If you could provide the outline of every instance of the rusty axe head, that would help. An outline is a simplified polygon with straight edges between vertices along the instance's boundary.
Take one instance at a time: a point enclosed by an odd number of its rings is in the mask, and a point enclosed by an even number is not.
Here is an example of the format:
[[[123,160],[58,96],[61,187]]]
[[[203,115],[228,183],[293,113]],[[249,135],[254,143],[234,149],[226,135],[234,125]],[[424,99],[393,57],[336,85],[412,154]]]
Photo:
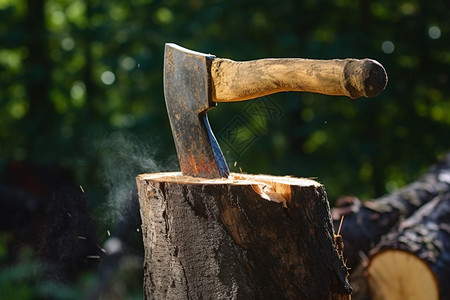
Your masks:
[[[211,99],[210,68],[214,56],[188,50],[173,44],[166,44],[165,49],[164,80],[164,92],[168,114],[180,165],[181,170],[184,175],[209,178],[215,178],[228,177],[229,173],[228,167],[220,148],[211,130],[206,113],[209,109],[217,105]]]
[[[278,92],[289,91],[303,91],[333,95],[343,95],[353,98],[377,96],[387,85],[387,75],[382,65],[372,59],[312,60],[296,58],[290,59],[265,59],[243,62],[237,62],[227,59],[216,58],[212,55],[192,51],[173,44],[165,44],[164,78],[164,91],[166,104],[181,170],[183,174],[197,177],[214,178],[228,177],[229,171],[224,157],[208,123],[206,112],[216,106],[215,102],[226,102],[247,100]]]

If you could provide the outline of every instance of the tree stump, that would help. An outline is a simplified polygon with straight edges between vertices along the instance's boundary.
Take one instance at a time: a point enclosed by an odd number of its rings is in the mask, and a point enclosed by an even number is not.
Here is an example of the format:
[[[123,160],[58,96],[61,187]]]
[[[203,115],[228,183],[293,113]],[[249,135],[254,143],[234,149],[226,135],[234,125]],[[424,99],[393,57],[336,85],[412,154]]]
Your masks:
[[[450,288],[449,284],[450,272],[450,192],[437,197],[423,206],[409,218],[400,223],[398,229],[384,236],[376,248],[372,250],[366,273],[368,283],[372,299],[450,299]]]
[[[178,173],[139,174],[137,181],[140,203],[145,253],[144,272],[144,291],[146,299],[350,299],[351,288],[347,280],[348,273],[341,254],[336,247],[329,205],[324,187],[313,180],[287,177],[278,177],[259,175],[232,174],[229,179],[206,179],[184,176]]]

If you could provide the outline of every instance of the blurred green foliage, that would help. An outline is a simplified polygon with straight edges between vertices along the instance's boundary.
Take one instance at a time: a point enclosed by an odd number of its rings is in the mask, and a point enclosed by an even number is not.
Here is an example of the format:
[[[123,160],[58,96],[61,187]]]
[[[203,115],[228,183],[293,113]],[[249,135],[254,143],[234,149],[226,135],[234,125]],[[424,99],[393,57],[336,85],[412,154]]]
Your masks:
[[[16,253],[17,259],[14,265],[8,265],[7,260],[7,250],[5,246],[12,237],[10,235],[0,232],[0,263],[2,267],[0,270],[0,290],[2,294],[2,299],[9,300],[24,299],[47,299],[51,296],[54,299],[58,299],[73,300],[82,298],[81,287],[72,287],[59,283],[50,280],[42,279],[44,267],[41,262],[34,258],[33,250],[26,248],[22,248],[20,253]]]
[[[44,164],[56,164],[73,169],[80,185],[84,187],[94,206],[100,207],[106,201],[104,181],[109,172],[102,170],[104,157],[115,153],[119,156],[107,159],[122,166],[127,163],[127,153],[119,154],[98,147],[117,134],[132,137],[127,142],[143,145],[145,151],[135,151],[145,160],[153,159],[154,164],[138,164],[137,173],[176,170],[175,151],[164,104],[162,78],[164,42],[173,42],[188,48],[236,60],[246,60],[269,57],[338,58],[372,58],[381,62],[388,72],[389,82],[385,91],[374,99],[356,101],[345,98],[302,93],[286,93],[269,96],[282,110],[282,116],[265,122],[256,139],[246,150],[237,154],[222,146],[232,171],[312,177],[325,184],[331,202],[343,194],[354,194],[364,198],[376,197],[412,181],[441,155],[450,150],[450,86],[449,81],[450,59],[450,2],[443,0],[308,0],[304,1],[234,0],[129,0],[0,0],[0,156],[0,168],[9,160],[30,160]],[[246,107],[245,103],[221,104],[208,114],[215,133],[221,132]]]
[[[403,185],[412,180],[449,147],[450,112],[448,70],[450,61],[449,38],[449,4],[443,0],[423,1],[365,1],[361,0],[293,1],[165,1],[135,0],[131,1],[61,0],[0,0],[0,120],[0,161],[27,159],[44,163],[55,163],[73,168],[81,184],[97,188],[100,181],[98,171],[101,151],[95,151],[93,141],[103,140],[116,131],[132,133],[151,146],[155,161],[165,161],[175,154],[164,104],[162,88],[163,47],[165,42],[175,42],[186,47],[238,60],[273,57],[337,58],[352,57],[377,59],[386,67],[390,80],[386,91],[376,99],[352,101],[339,97],[294,93],[271,95],[284,111],[284,117],[266,123],[267,128],[249,150],[234,157],[227,157],[231,167],[241,168],[244,172],[313,177],[326,184],[331,199],[348,192],[370,198],[385,193],[386,189]],[[230,115],[238,114],[246,103],[236,104],[222,104],[209,115],[216,133],[226,126]],[[172,164],[160,163],[162,169],[176,169]]]

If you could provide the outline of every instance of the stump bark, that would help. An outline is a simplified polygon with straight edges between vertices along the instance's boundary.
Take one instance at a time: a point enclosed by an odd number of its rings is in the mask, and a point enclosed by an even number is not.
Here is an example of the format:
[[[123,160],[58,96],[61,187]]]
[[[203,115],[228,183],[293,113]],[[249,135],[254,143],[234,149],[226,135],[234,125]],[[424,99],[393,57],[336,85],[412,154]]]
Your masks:
[[[372,250],[366,273],[367,280],[371,293],[372,299],[450,299],[450,288],[449,284],[450,272],[450,193],[439,196],[423,206],[409,218],[400,223],[398,229],[384,236],[376,248]]]
[[[146,299],[350,299],[351,288],[347,279],[347,270],[340,252],[336,248],[329,206],[324,186],[312,180],[286,177],[234,174],[228,179],[209,180],[184,176],[179,173],[142,174],[137,177],[145,251],[144,274],[144,291]]]

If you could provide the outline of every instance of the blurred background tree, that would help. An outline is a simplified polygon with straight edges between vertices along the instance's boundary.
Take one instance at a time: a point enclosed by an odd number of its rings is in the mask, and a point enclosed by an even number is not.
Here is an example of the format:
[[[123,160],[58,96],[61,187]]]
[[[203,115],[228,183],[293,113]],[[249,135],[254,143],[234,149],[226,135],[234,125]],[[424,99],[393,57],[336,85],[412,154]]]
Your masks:
[[[316,178],[325,185],[331,202],[342,194],[353,194],[363,198],[377,197],[412,181],[450,148],[450,89],[449,81],[450,59],[450,3],[443,0],[317,0],[313,1],[225,0],[202,1],[160,0],[0,0],[0,170],[3,174],[8,161],[29,161],[45,165],[58,165],[72,170],[77,184],[83,187],[98,218],[104,220],[105,205],[120,211],[121,192],[132,188],[137,173],[177,170],[175,151],[164,104],[162,78],[164,42],[173,42],[188,48],[236,60],[246,60],[267,57],[340,58],[372,58],[381,62],[388,72],[389,82],[385,91],[375,99],[361,100],[302,93],[286,93],[273,95],[265,99],[279,107],[277,117],[259,123],[247,115],[240,124],[253,132],[251,143],[241,151],[233,151],[233,145],[221,144],[232,171]],[[220,134],[250,106],[247,102],[220,105],[208,114],[213,128],[221,143]]]

